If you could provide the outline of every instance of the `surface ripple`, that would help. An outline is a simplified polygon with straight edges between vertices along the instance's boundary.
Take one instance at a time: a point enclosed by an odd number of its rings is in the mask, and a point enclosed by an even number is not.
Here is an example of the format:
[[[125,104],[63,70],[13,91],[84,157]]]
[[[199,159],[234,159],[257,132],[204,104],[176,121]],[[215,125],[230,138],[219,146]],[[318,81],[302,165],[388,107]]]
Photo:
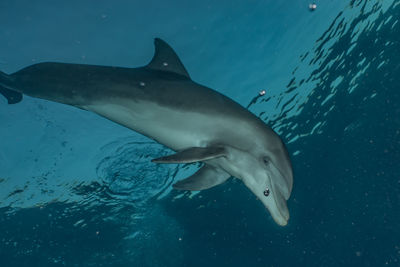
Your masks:
[[[137,205],[141,206],[151,199],[158,196],[167,190],[173,181],[177,170],[176,165],[171,165],[155,164],[151,162],[151,159],[167,154],[167,149],[157,143],[134,141],[128,138],[124,138],[105,145],[101,150],[102,159],[99,162],[96,168],[97,176],[103,181],[107,194],[114,198],[130,200]]]

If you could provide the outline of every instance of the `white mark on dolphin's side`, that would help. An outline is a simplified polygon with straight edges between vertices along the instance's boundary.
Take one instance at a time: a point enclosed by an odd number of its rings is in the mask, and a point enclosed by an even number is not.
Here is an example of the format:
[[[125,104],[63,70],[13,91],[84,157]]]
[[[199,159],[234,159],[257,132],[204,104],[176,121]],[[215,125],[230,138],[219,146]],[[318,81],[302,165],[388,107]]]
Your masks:
[[[168,63],[167,62],[163,62],[163,66],[166,66],[164,67],[168,66]]]
[[[139,84],[142,88],[143,87],[146,85],[144,82],[140,82]]]

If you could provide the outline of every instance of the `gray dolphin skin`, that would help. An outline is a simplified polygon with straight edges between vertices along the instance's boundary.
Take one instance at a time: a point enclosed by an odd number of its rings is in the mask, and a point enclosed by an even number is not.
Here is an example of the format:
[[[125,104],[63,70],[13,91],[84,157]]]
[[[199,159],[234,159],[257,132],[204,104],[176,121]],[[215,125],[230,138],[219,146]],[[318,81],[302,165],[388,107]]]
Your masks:
[[[213,90],[192,81],[184,66],[172,48],[163,40],[155,38],[155,55],[147,66],[136,68],[129,68],[59,63],[40,63],[29,66],[10,75],[0,72],[0,93],[7,98],[9,104],[19,103],[24,95],[70,105],[96,113],[108,119],[144,135],[174,150],[175,154],[151,160],[156,163],[188,163],[203,162],[202,167],[193,175],[174,184],[173,188],[181,190],[201,190],[210,188],[220,184],[232,177],[240,179],[266,207],[277,224],[283,226],[288,223],[289,213],[286,202],[290,198],[293,182],[293,174],[290,159],[286,148],[278,135],[260,119],[231,99]]]

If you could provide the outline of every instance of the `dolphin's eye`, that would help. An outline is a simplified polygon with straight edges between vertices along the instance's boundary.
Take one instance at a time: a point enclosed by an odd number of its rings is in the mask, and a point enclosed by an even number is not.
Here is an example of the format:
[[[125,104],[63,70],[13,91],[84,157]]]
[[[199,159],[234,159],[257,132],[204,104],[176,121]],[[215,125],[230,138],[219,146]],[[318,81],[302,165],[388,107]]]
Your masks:
[[[265,197],[266,195],[266,197],[269,196],[270,192],[269,188],[267,187],[263,193]]]
[[[265,165],[268,165],[270,162],[268,158],[263,158],[263,161]]]

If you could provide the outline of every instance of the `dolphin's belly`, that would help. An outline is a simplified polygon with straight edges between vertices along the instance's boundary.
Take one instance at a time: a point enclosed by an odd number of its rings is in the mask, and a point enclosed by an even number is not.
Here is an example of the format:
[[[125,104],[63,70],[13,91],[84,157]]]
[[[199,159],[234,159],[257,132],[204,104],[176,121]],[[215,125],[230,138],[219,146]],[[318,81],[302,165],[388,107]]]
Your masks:
[[[119,101],[110,101],[110,103],[99,103],[92,105],[82,107],[140,133],[174,150],[179,150],[191,147],[204,146],[210,142],[214,142],[219,138],[224,137],[223,131],[234,131],[235,125],[237,128],[237,121],[234,126],[228,118],[221,117],[217,114],[213,115],[168,108],[160,106],[151,102],[140,102],[125,100]]]

